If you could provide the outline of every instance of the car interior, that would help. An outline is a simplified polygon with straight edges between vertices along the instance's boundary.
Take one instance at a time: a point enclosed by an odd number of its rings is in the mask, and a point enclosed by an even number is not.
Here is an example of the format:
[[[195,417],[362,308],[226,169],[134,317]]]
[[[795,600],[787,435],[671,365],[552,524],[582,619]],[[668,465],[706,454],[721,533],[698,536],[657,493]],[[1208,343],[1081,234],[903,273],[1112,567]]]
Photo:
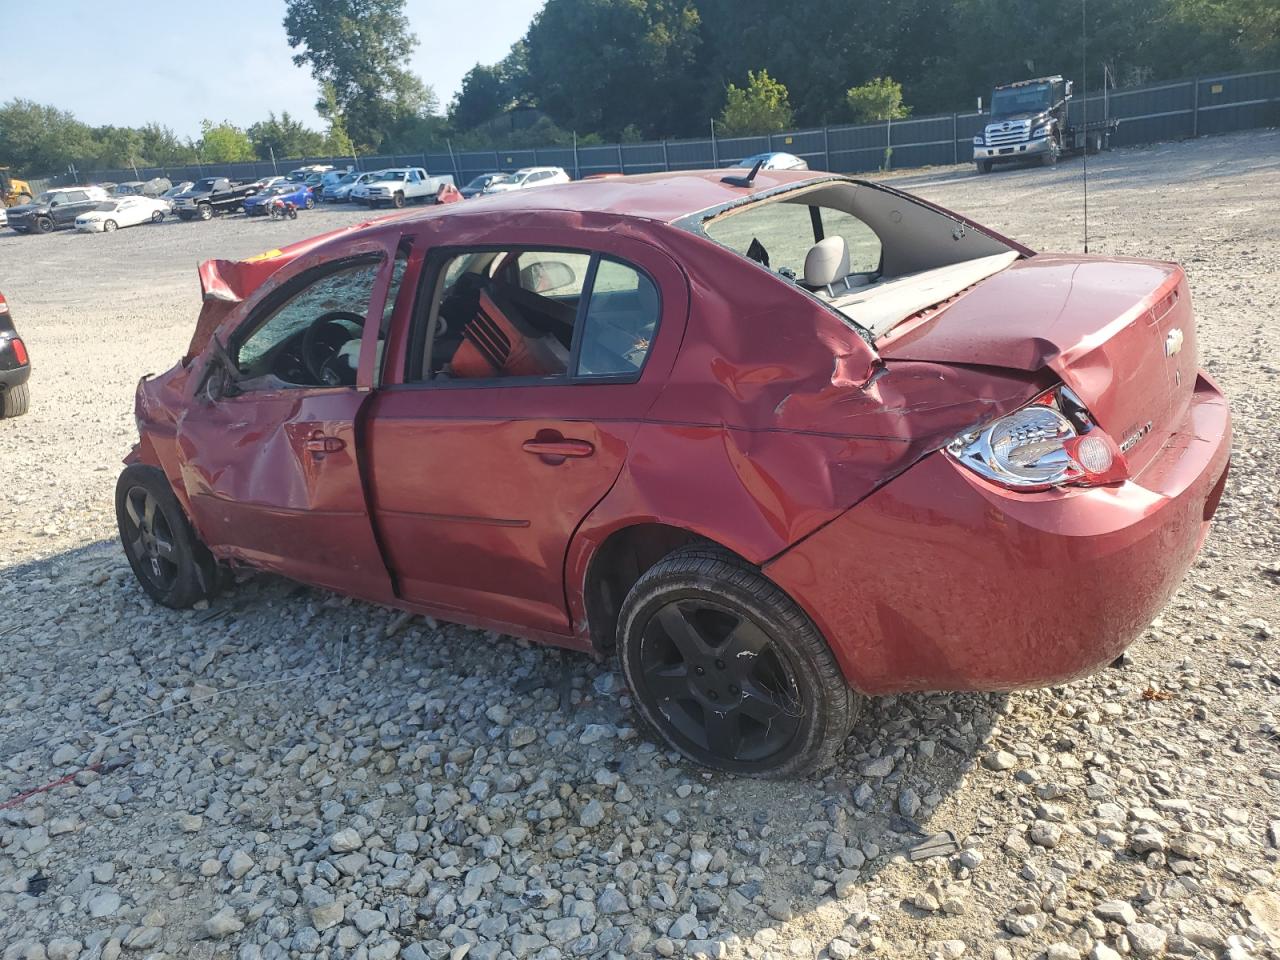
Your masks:
[[[429,330],[422,356],[422,380],[465,380],[517,377],[547,378],[565,375],[569,370],[579,314],[584,315],[576,376],[628,376],[639,372],[657,324],[659,309],[657,289],[648,277],[624,264],[571,251],[491,250],[458,255],[445,264],[431,308]],[[588,298],[587,310],[579,311],[583,296]]]
[[[233,338],[232,361],[236,369],[237,388],[244,390],[299,386],[353,386],[356,382],[364,327],[381,260],[368,257],[333,265],[316,275],[302,279],[300,287],[284,288],[283,300],[267,301],[259,315],[250,319],[247,332]],[[382,349],[408,260],[408,245],[402,245],[396,258],[379,332],[378,349]]]
[[[1020,256],[1013,248],[949,216],[897,194],[868,185],[842,181],[802,188],[712,217],[702,225],[706,236],[768,269],[812,295],[877,337],[907,317],[954,295],[1009,265]]]

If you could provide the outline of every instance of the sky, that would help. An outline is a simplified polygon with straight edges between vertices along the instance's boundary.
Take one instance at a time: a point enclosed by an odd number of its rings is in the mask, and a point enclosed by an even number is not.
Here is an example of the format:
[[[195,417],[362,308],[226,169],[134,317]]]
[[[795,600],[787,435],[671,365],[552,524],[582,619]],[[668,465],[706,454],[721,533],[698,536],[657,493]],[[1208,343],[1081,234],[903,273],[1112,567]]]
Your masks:
[[[228,120],[242,127],[284,110],[318,129],[323,127],[314,109],[318,89],[308,69],[293,66],[283,24],[284,0],[218,0],[213,5],[182,0],[132,0],[124,6],[102,4],[99,0],[65,0],[57,5],[57,58],[50,60],[47,45],[31,42],[6,44],[1,67],[0,101],[21,97],[70,111],[87,124],[138,126],[152,120],[171,127],[180,137],[198,137],[201,118]],[[466,71],[476,63],[496,63],[524,33],[543,0],[486,0],[483,17],[476,17],[468,4],[407,0],[406,14],[420,42],[410,66],[436,93],[444,107],[456,92]]]

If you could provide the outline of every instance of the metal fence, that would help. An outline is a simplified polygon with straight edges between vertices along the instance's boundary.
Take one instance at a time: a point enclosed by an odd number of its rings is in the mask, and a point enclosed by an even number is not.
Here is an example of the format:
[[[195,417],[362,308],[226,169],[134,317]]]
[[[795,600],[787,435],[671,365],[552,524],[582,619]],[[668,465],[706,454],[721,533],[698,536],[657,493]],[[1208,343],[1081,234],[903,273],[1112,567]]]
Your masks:
[[[972,138],[988,122],[986,113],[956,113],[887,122],[817,128],[752,137],[674,140],[644,143],[476,151],[430,150],[415,154],[344,157],[309,157],[283,161],[79,171],[80,178],[98,182],[167,177],[175,182],[213,175],[250,180],[317,163],[371,170],[396,166],[422,166],[434,174],[452,174],[460,185],[483,173],[514,170],[528,166],[561,166],[577,179],[599,173],[638,173],[729,166],[747,156],[766,151],[784,151],[803,157],[811,168],[847,173],[966,162],[971,159]],[[1111,117],[1121,120],[1113,144],[1140,144],[1266,126],[1280,126],[1280,69],[1161,83],[1091,94],[1087,101],[1089,120]],[[1079,95],[1070,104],[1071,119],[1079,121],[1087,104]]]

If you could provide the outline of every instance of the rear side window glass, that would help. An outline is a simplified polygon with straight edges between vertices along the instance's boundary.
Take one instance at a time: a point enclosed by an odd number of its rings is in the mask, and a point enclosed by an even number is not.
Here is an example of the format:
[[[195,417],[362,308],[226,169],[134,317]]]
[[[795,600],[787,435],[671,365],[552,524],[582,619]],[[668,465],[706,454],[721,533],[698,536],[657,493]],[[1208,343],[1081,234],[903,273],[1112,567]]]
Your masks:
[[[585,377],[634,375],[640,371],[651,346],[659,315],[659,297],[656,287],[648,277],[631,267],[615,261],[603,259],[599,261],[584,318],[576,374]]]

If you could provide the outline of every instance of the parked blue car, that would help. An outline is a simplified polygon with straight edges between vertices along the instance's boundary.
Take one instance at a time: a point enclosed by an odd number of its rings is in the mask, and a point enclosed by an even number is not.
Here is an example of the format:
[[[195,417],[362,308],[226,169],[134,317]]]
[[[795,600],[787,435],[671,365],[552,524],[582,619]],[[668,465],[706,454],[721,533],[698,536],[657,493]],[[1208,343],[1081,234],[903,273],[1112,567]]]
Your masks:
[[[264,215],[268,212],[267,204],[278,197],[298,208],[312,209],[315,204],[315,199],[309,187],[302,183],[276,183],[245,199],[243,205],[245,213],[251,216]]]

